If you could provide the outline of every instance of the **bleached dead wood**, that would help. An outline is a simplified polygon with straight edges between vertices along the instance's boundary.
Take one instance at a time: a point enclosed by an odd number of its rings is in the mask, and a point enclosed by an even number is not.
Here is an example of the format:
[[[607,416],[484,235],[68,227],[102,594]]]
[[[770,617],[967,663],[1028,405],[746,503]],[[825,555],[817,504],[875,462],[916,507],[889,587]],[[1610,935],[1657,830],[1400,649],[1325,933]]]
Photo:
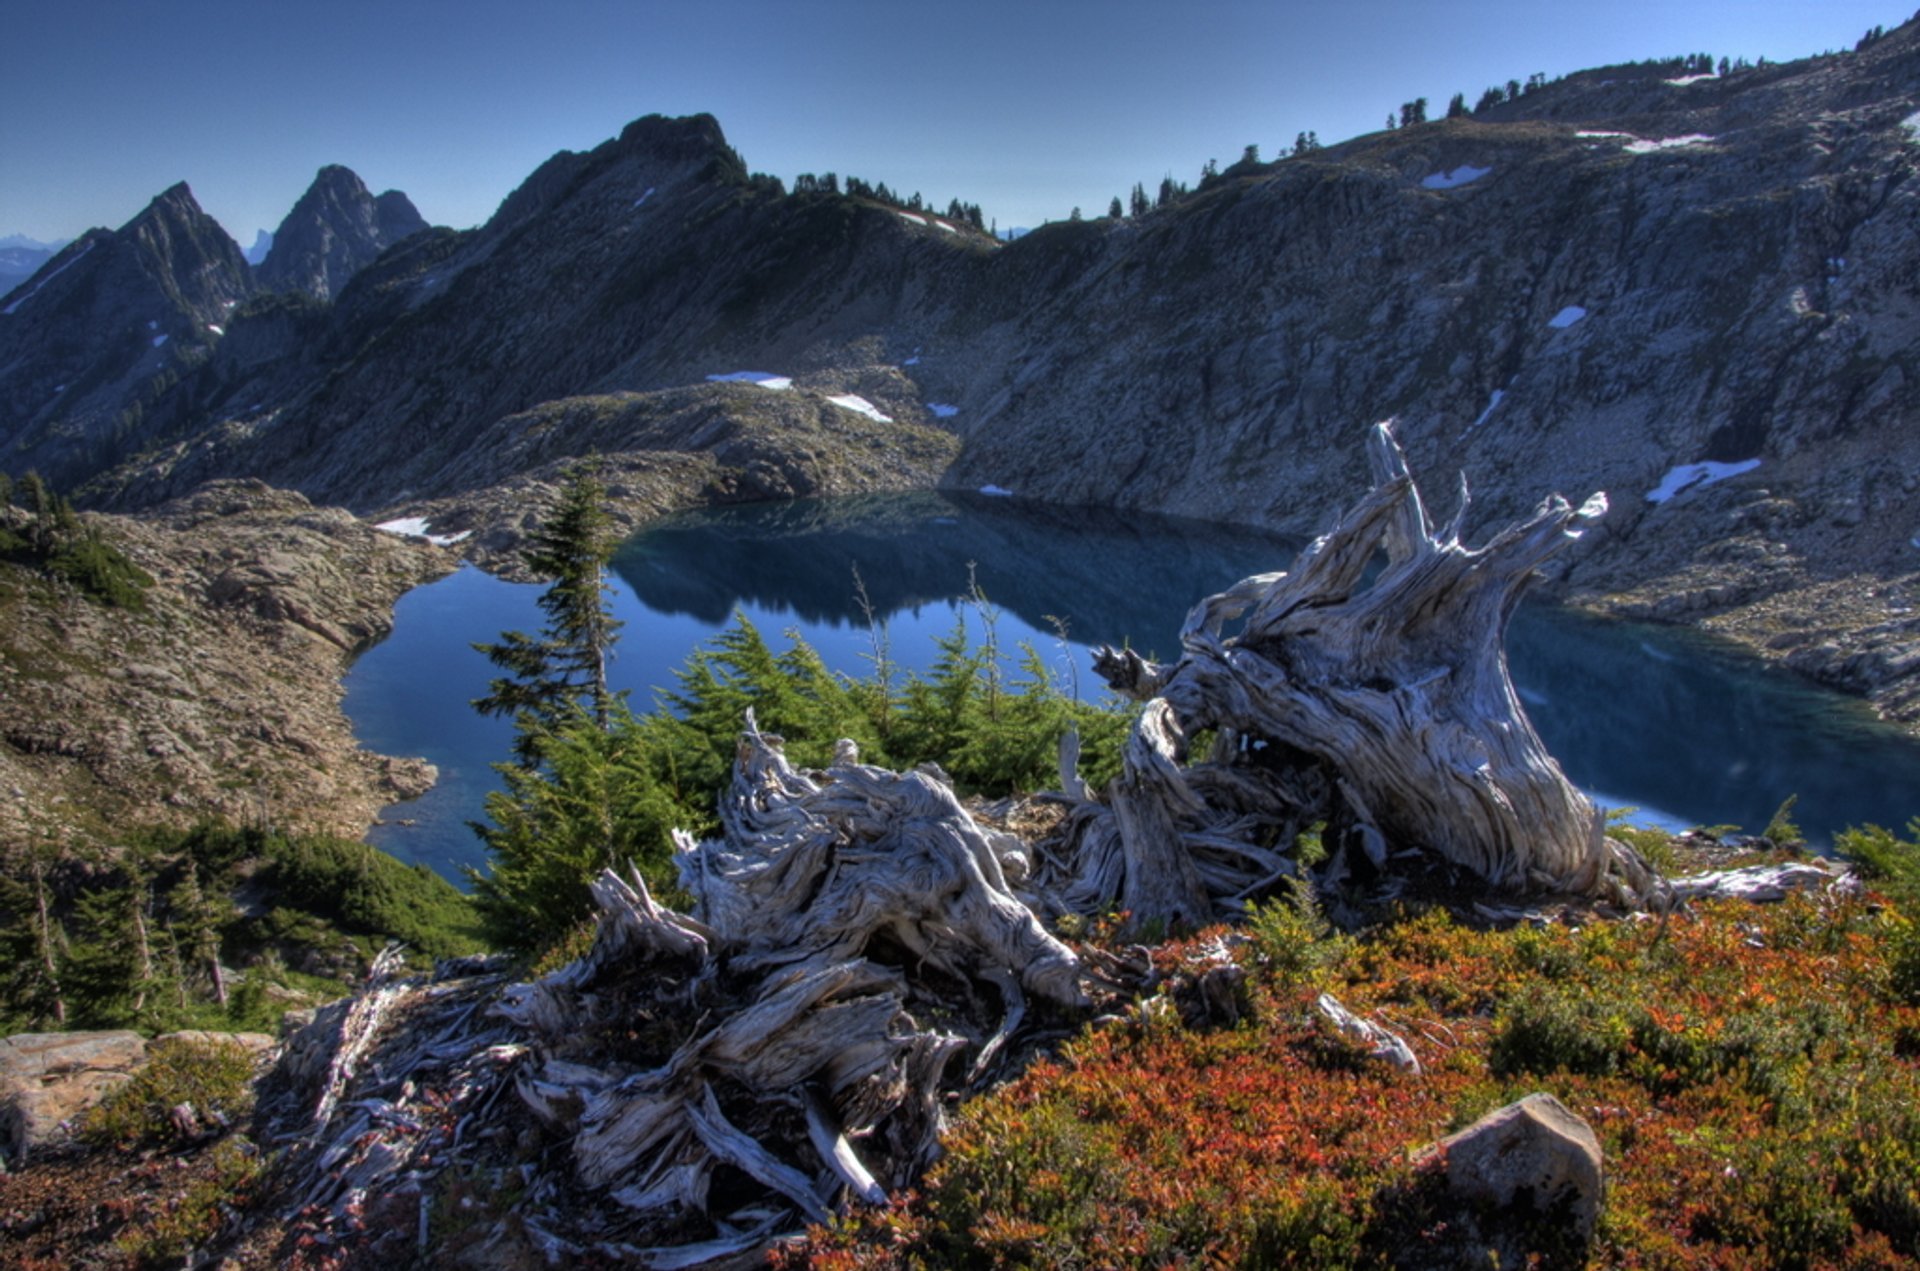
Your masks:
[[[1605,837],[1603,816],[1563,775],[1530,724],[1507,673],[1505,625],[1538,565],[1607,509],[1603,494],[1575,509],[1557,495],[1477,549],[1460,542],[1467,492],[1449,524],[1437,531],[1387,424],[1369,437],[1375,487],[1285,572],[1253,576],[1195,606],[1182,631],[1182,657],[1160,666],[1131,651],[1099,650],[1095,668],[1116,691],[1146,703],[1126,752],[1124,773],[1102,801],[1081,803],[1066,843],[1039,882],[1083,913],[1122,907],[1136,916],[1197,923],[1278,881],[1299,830],[1318,820],[1377,871],[1392,853],[1411,850],[1471,871],[1495,891],[1564,893],[1630,905],[1650,900],[1661,884],[1634,851]],[[1188,740],[1206,731],[1215,738],[1207,756],[1188,756]]]
[[[1421,1075],[1421,1065],[1404,1038],[1383,1026],[1355,1015],[1330,994],[1321,993],[1316,1001],[1316,1009],[1336,1031],[1356,1044],[1367,1048],[1369,1054],[1415,1076]]]
[[[670,1226],[708,1208],[715,1171],[725,1166],[754,1179],[788,1206],[788,1225],[821,1220],[847,1199],[873,1203],[917,1177],[935,1154],[947,1095],[995,1072],[1028,1017],[1030,996],[1057,1009],[1085,1005],[1078,956],[1048,933],[1008,884],[1002,861],[1025,863],[1018,841],[980,826],[933,771],[896,773],[861,764],[852,743],[842,743],[825,772],[801,772],[786,762],[780,739],[760,733],[749,716],[721,813],[723,836],[703,843],[677,835],[681,884],[694,900],[688,915],[656,903],[641,879],[604,874],[593,886],[599,925],[588,955],[537,982],[512,986],[493,1011],[533,1043],[514,1080],[524,1106],[567,1134],[576,1177],[637,1216]],[[665,1014],[699,1023],[667,1055],[641,1065],[584,1040],[619,1035],[630,1018]],[[716,1214],[715,1251],[741,1248]]]

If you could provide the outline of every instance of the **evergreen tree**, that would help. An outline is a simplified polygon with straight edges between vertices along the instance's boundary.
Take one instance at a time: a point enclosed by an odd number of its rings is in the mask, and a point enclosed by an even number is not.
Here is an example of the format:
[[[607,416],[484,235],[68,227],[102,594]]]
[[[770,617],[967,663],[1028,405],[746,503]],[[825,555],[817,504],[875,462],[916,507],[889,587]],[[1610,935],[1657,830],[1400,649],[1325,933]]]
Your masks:
[[[1150,209],[1150,202],[1142,184],[1136,182],[1131,191],[1129,208],[1131,216],[1136,219],[1144,216]]]
[[[1475,113],[1482,112],[1501,104],[1506,100],[1504,91],[1498,85],[1486,89],[1474,107]]]
[[[1427,98],[1421,97],[1402,104],[1399,117],[1399,126],[1405,128],[1427,122]]]
[[[1464,93],[1455,93],[1450,100],[1446,117],[1450,119],[1465,117],[1468,113]]]
[[[592,911],[589,882],[604,869],[638,868],[655,894],[673,895],[672,830],[680,826],[700,828],[707,819],[679,798],[672,783],[672,759],[650,721],[637,720],[623,703],[616,703],[605,728],[577,712],[542,739],[540,768],[498,764],[507,788],[487,795],[487,824],[474,826],[489,850],[489,872],[472,875],[475,904],[493,941],[512,950],[534,951],[551,943]]]
[[[537,604],[548,619],[539,638],[517,631],[504,632],[499,642],[473,646],[507,674],[490,682],[490,693],[472,703],[482,715],[512,715],[518,728],[514,753],[524,766],[536,766],[543,737],[554,730],[571,709],[583,710],[601,729],[608,727],[614,698],[607,684],[606,661],[619,625],[608,608],[605,568],[612,549],[604,486],[585,468],[573,471],[553,513],[533,536],[522,557],[533,574],[552,582]]]
[[[1172,176],[1164,176],[1160,185],[1155,206],[1161,209],[1169,207],[1176,201],[1178,196],[1176,186]]]
[[[1260,163],[1259,147],[1257,143],[1247,145],[1243,152],[1241,163],[1251,165]]]
[[[1120,219],[1124,214],[1122,203],[1120,197],[1116,196],[1111,199],[1107,215],[1109,219]]]

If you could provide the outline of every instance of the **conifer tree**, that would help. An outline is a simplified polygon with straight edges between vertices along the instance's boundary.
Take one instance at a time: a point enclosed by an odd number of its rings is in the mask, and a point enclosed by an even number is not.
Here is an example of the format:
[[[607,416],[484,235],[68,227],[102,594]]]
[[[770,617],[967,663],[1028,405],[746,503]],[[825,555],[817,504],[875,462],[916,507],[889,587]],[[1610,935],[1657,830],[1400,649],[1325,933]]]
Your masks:
[[[1455,93],[1450,100],[1446,117],[1450,119],[1465,117],[1468,113],[1464,93]]]
[[[508,630],[498,642],[474,645],[506,674],[490,682],[490,693],[472,704],[482,714],[512,716],[518,728],[514,752],[523,766],[537,765],[542,737],[556,729],[570,709],[584,710],[603,731],[608,727],[614,698],[607,683],[606,662],[619,626],[608,607],[605,568],[612,551],[604,485],[585,467],[574,470],[552,515],[536,531],[522,557],[533,574],[552,582],[537,604],[548,619],[539,638]]]
[[[1107,215],[1109,219],[1121,219],[1124,213],[1121,200],[1118,196],[1114,196],[1110,203]]]
[[[1130,197],[1130,215],[1136,219],[1145,215],[1150,208],[1149,200],[1142,184],[1135,182]]]

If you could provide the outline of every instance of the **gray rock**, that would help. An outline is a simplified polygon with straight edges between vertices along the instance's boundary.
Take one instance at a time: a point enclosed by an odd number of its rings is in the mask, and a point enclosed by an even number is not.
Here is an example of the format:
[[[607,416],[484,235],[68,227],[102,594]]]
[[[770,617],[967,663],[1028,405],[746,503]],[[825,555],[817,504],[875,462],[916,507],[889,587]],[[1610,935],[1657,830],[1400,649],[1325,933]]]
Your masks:
[[[1463,1201],[1504,1211],[1526,1206],[1539,1213],[1566,1202],[1580,1240],[1592,1238],[1605,1192],[1601,1147],[1591,1128],[1550,1094],[1535,1093],[1493,1112],[1440,1142],[1448,1188]]]
[[[16,1167],[36,1148],[60,1138],[70,1124],[132,1075],[146,1057],[146,1043],[136,1032],[116,1031],[20,1034],[0,1039],[0,1146]]]

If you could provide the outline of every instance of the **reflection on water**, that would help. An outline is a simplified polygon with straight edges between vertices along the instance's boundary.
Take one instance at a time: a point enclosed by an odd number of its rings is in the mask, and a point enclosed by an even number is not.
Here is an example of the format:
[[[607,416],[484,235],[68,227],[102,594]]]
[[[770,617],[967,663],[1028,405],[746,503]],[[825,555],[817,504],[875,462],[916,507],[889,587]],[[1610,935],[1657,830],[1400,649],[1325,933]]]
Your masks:
[[[797,629],[836,670],[864,674],[873,645],[855,592],[855,570],[889,637],[890,655],[902,668],[926,669],[937,637],[972,612],[957,601],[972,577],[997,610],[1002,644],[1030,640],[1091,694],[1084,648],[1104,641],[1171,655],[1182,618],[1195,600],[1246,575],[1283,567],[1299,544],[1239,527],[961,495],[928,493],[740,508],[689,516],[656,527],[626,544],[614,559],[613,606],[624,628],[611,675],[644,708],[695,646],[743,611],[770,637]],[[1517,615],[1508,641],[1516,685],[1542,737],[1573,779],[1609,805],[1630,804],[1669,824],[1732,823],[1758,830],[1787,794],[1799,794],[1795,819],[1817,838],[1865,820],[1902,827],[1920,808],[1920,747],[1874,721],[1864,707],[1746,662],[1687,632],[1609,622],[1529,604]],[[441,784],[425,798],[387,811],[414,824],[380,826],[370,837],[383,848],[453,876],[484,857],[466,822],[476,819],[510,741],[510,725],[476,716],[466,703],[485,692],[491,669],[469,642],[539,625],[535,586],[506,584],[470,568],[402,598],[393,637],[361,657],[348,677],[347,709],[363,742],[380,752],[424,755],[441,767]]]

